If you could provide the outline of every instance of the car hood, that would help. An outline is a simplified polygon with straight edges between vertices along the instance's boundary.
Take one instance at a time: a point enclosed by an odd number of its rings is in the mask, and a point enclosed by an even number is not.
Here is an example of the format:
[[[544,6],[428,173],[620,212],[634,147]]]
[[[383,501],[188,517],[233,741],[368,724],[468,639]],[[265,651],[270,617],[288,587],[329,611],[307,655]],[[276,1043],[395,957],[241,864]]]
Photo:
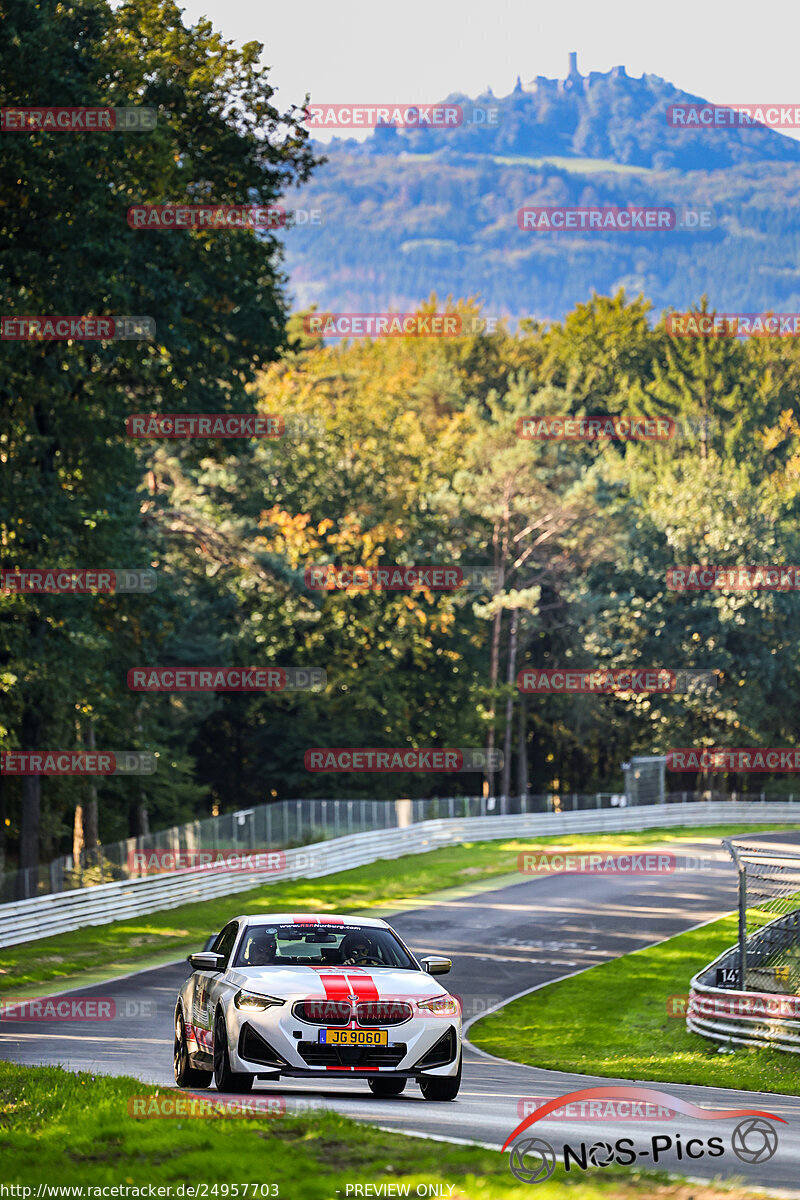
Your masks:
[[[408,999],[415,1000],[448,994],[445,988],[425,972],[383,968],[374,970],[352,967],[335,967],[315,968],[304,966],[268,966],[257,968],[232,968],[226,977],[232,985],[264,994],[276,994],[282,997],[293,996],[305,998],[343,1000],[353,996],[361,1000],[378,999]]]

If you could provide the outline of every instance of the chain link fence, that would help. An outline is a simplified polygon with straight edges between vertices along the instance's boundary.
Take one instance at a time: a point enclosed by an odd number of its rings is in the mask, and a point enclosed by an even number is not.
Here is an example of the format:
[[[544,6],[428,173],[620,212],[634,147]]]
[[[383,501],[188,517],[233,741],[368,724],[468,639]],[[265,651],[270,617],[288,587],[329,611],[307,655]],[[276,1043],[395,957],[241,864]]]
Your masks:
[[[358,832],[398,828],[410,824],[444,818],[549,813],[620,808],[634,804],[678,804],[699,801],[791,801],[793,796],[762,793],[678,792],[665,793],[662,800],[656,790],[635,795],[607,792],[530,794],[519,797],[451,797],[389,801],[367,800],[285,800],[224,814],[134,838],[128,838],[84,851],[76,858],[68,854],[36,868],[0,873],[0,904],[142,876],[147,870],[139,865],[143,853],[162,850],[174,852],[215,851],[241,853],[302,846]]]
[[[741,990],[795,995],[800,993],[800,848],[779,844],[749,843],[738,838],[723,840],[739,871],[739,918],[737,966],[729,982]]]
[[[140,860],[151,851],[191,852],[212,851],[238,853],[298,847],[354,833],[396,828],[422,821],[443,818],[560,811],[560,796],[529,796],[521,798],[461,797],[388,801],[366,800],[284,800],[199,820],[139,837],[129,838],[82,851],[79,856],[65,855],[39,867],[0,873],[0,904],[142,876],[146,871]],[[568,797],[567,807],[603,807],[597,797]]]

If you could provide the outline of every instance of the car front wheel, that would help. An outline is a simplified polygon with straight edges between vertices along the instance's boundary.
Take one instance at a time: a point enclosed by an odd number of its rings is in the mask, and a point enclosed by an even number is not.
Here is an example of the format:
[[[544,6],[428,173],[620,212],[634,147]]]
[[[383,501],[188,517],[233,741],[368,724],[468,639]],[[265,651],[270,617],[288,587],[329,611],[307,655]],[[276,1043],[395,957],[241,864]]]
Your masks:
[[[239,1093],[246,1093],[251,1090],[255,1075],[231,1071],[226,1027],[222,1013],[218,1012],[215,1020],[213,1044],[214,1080],[217,1090],[222,1092]]]
[[[407,1080],[404,1078],[372,1078],[367,1081],[370,1089],[375,1096],[381,1098],[388,1098],[401,1094],[405,1088]]]
[[[449,1077],[437,1077],[433,1076],[420,1079],[420,1086],[424,1099],[434,1101],[450,1101],[455,1099],[460,1089],[462,1073],[462,1061],[460,1056],[456,1075]]]
[[[212,1072],[195,1068],[190,1065],[184,1019],[180,1011],[176,1014],[175,1025],[174,1056],[174,1074],[176,1082],[179,1087],[205,1088],[210,1085],[212,1078]]]

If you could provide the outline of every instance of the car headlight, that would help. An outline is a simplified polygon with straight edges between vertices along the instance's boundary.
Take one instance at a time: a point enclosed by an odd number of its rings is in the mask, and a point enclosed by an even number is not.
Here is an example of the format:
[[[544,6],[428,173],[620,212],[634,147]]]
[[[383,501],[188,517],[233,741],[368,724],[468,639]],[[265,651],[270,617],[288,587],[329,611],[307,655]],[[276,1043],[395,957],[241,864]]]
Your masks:
[[[451,996],[447,995],[433,998],[421,1001],[417,1004],[419,1009],[441,1016],[457,1016],[460,1012],[460,1008],[457,1000]]]
[[[234,1003],[237,1008],[251,1010],[264,1010],[270,1007],[283,1005],[286,1002],[282,999],[267,995],[263,995],[240,989],[234,997]]]

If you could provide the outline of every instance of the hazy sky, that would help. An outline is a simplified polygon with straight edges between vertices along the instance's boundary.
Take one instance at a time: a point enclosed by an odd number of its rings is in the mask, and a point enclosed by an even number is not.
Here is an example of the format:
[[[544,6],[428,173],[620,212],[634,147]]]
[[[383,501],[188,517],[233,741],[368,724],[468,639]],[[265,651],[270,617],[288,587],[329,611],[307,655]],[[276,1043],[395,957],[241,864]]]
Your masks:
[[[510,92],[519,73],[524,83],[538,74],[561,78],[566,74],[567,52],[577,50],[579,70],[585,74],[624,63],[629,75],[657,74],[690,92],[719,103],[746,102],[792,103],[800,101],[798,58],[800,7],[797,0],[773,0],[760,6],[743,0],[698,0],[655,4],[653,0],[562,0],[546,4],[539,0],[408,0],[389,5],[385,0],[303,0],[299,4],[234,0],[191,0],[184,6],[187,21],[206,14],[224,35],[238,43],[255,39],[265,44],[263,63],[270,65],[280,107],[301,102],[308,91],[317,102],[437,101],[453,90],[476,96],[489,85],[499,97]]]

